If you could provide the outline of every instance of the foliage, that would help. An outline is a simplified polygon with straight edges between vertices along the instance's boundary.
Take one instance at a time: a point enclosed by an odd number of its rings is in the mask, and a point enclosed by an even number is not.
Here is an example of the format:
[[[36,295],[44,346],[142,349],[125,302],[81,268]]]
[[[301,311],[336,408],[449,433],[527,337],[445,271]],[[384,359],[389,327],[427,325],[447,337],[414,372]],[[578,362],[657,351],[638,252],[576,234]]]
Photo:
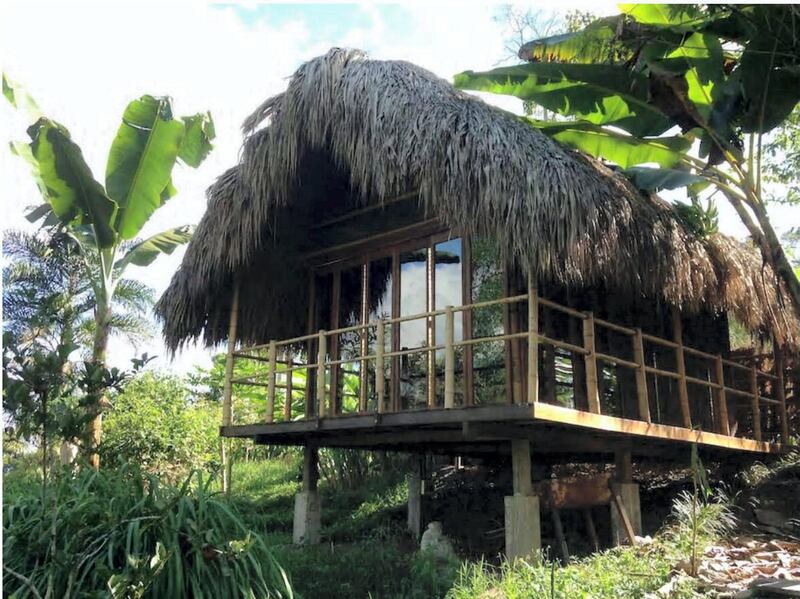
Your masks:
[[[148,266],[160,253],[169,253],[191,238],[191,230],[188,226],[169,229],[142,241],[133,241],[156,210],[176,194],[176,190],[172,183],[172,172],[178,160],[191,167],[197,167],[210,152],[215,135],[213,123],[209,112],[186,117],[174,117],[170,98],[146,95],[129,103],[108,155],[104,185],[95,179],[78,146],[72,139],[68,128],[44,115],[22,90],[3,75],[3,94],[13,106],[25,111],[34,121],[28,129],[30,143],[16,142],[11,144],[12,151],[27,162],[45,203],[32,211],[29,216],[32,223],[44,218],[45,226],[54,226],[67,232],[80,248],[80,254],[84,256],[82,272],[92,291],[95,303],[92,360],[100,366],[105,366],[108,338],[114,319],[113,303],[128,265]],[[101,439],[101,418],[99,414],[91,423],[91,439],[96,445]],[[93,465],[99,466],[98,455],[92,454]]]
[[[124,388],[113,400],[105,421],[105,436],[99,450],[104,463],[111,467],[117,467],[126,462],[135,462],[148,472],[158,472],[166,478],[182,477],[192,468],[213,468],[219,465],[219,449],[218,424],[220,420],[219,405],[193,398],[183,380],[175,376],[153,372],[144,372],[129,381]]]
[[[640,170],[631,174],[635,183],[649,192],[666,186],[664,181],[687,186],[692,197],[710,184],[731,202],[763,256],[787,289],[796,309],[800,314],[800,286],[766,211],[767,196],[762,188],[763,135],[788,122],[769,151],[784,153],[797,144],[791,133],[794,123],[792,112],[800,99],[800,39],[794,33],[800,21],[800,12],[794,6],[738,5],[622,5],[623,14],[596,20],[578,32],[532,41],[519,53],[531,62],[481,73],[465,72],[454,77],[458,87],[514,95],[555,112],[562,118],[554,122],[528,121],[534,126],[563,143],[615,163],[624,169],[647,164],[687,173],[682,179],[671,173],[659,174],[656,168],[645,178]],[[767,172],[777,179],[789,173],[774,166]]]
[[[283,573],[260,536],[249,531],[235,511],[211,491],[213,480],[194,473],[179,488],[163,484],[156,478],[130,466],[123,466],[116,470],[64,472],[44,495],[30,495],[4,505],[4,591],[21,599],[36,596],[31,586],[42,596],[70,597],[110,596],[117,597],[222,597],[226,596],[291,597],[292,593],[285,580]]]
[[[323,545],[302,548],[287,546],[274,548],[277,559],[285,566],[295,591],[305,599],[327,598],[332,596],[351,597],[372,597],[417,599],[443,597],[449,588],[456,573],[451,567],[442,567],[429,556],[404,550],[398,540],[372,539],[357,544],[331,546]]]

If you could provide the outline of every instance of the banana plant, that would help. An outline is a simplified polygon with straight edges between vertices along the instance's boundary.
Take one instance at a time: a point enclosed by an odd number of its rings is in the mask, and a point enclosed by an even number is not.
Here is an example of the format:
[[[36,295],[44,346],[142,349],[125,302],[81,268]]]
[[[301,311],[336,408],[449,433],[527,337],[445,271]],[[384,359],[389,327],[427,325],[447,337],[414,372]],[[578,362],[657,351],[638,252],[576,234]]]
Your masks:
[[[762,186],[762,143],[765,135],[785,122],[800,101],[800,9],[792,5],[698,5],[620,4],[621,14],[596,20],[582,30],[532,41],[521,47],[519,55],[528,63],[481,72],[468,71],[455,76],[456,87],[512,95],[542,106],[560,117],[554,122],[525,121],[564,144],[617,165],[645,192],[686,187],[692,198],[707,187],[720,192],[733,207],[792,299],[796,312],[800,315],[800,284],[768,216]]]
[[[105,366],[114,295],[126,269],[132,265],[146,267],[162,254],[169,254],[192,237],[191,226],[174,227],[141,240],[136,238],[154,213],[177,193],[172,183],[172,172],[178,162],[196,169],[211,151],[215,132],[210,112],[184,117],[174,117],[170,98],[146,95],[130,102],[124,110],[121,123],[108,154],[104,184],[96,179],[66,127],[42,114],[35,102],[21,87],[11,82],[4,74],[2,84],[4,95],[14,107],[24,112],[33,121],[27,132],[30,138],[28,142],[12,142],[11,151],[26,162],[45,202],[28,213],[29,220],[64,229],[77,241],[84,256],[83,266],[96,300],[92,361],[98,366]],[[97,415],[91,422],[88,437],[95,450],[101,440],[102,414],[97,408]],[[99,457],[94,449],[90,458],[95,467],[99,467]]]

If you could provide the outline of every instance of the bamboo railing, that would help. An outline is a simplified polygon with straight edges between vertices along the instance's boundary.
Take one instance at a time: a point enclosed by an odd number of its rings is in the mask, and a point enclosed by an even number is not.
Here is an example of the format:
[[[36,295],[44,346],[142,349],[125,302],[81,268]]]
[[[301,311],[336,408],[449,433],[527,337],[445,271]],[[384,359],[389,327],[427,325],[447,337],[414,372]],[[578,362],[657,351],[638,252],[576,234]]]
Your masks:
[[[316,401],[303,403],[314,407],[314,413],[302,412],[298,418],[322,418],[342,415],[334,396],[339,390],[330,388],[333,371],[347,364],[358,364],[359,391],[349,395],[358,400],[358,413],[368,413],[365,386],[368,365],[373,364],[375,375],[375,407],[372,412],[383,413],[389,411],[384,373],[394,358],[425,353],[429,370],[426,379],[435,383],[436,373],[429,372],[437,351],[444,351],[444,380],[443,409],[456,408],[456,349],[478,344],[522,340],[528,345],[524,371],[526,383],[511,401],[515,403],[535,403],[539,401],[540,371],[539,346],[550,346],[583,357],[588,412],[602,414],[600,380],[603,363],[634,372],[637,419],[649,423],[653,422],[647,381],[661,376],[675,382],[682,427],[689,429],[695,427],[690,401],[689,386],[704,387],[713,395],[714,433],[732,436],[729,403],[735,397],[748,399],[754,439],[761,442],[763,435],[761,413],[762,405],[777,406],[781,440],[789,437],[782,361],[776,356],[774,374],[758,369],[755,360],[749,365],[683,345],[680,318],[674,318],[673,339],[666,339],[595,317],[592,312],[579,311],[539,296],[535,288],[529,288],[529,293],[391,318],[381,318],[374,321],[252,346],[237,350],[229,342],[223,403],[223,425],[232,425],[233,386],[240,385],[266,387],[266,423],[274,422],[278,406],[283,421],[292,420],[293,393],[302,391],[306,398],[313,387]],[[525,331],[459,339],[455,339],[455,319],[457,314],[493,307],[528,302],[528,325]],[[438,317],[444,317],[444,341],[437,345],[429,334],[427,345],[390,351],[387,341],[400,323],[422,320],[429,324]],[[553,310],[582,322],[583,345],[547,336],[540,331],[539,310]],[[630,339],[632,359],[597,350],[597,335],[602,328]],[[332,337],[353,332],[359,335],[359,355],[332,360],[328,351]],[[233,378],[234,360],[250,360],[267,364],[266,379]],[[646,346],[665,348],[674,353],[674,369],[647,364]],[[294,349],[307,342],[316,343],[316,361],[295,361]],[[687,374],[686,357],[706,362],[707,379]],[[746,374],[749,382],[747,390],[734,386],[733,370]],[[293,373],[301,370],[306,372],[306,386],[293,385]],[[426,408],[437,410],[429,388]],[[276,405],[277,390],[283,390],[283,406]],[[369,354],[369,333],[374,333],[374,351]],[[763,394],[761,382],[770,389],[773,397]],[[235,331],[235,305],[232,314],[231,331]]]

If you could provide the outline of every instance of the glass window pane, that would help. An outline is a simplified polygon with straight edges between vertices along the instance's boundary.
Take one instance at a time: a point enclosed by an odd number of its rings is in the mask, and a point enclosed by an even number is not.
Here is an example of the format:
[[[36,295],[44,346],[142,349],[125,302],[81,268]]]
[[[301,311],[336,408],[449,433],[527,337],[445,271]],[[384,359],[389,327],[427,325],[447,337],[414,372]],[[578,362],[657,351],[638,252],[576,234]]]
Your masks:
[[[506,394],[505,344],[502,340],[473,344],[473,396],[475,404],[502,402]],[[472,273],[471,295],[470,299],[473,303],[503,298],[504,293],[504,281],[501,255],[497,244],[487,239],[473,239],[471,243]],[[473,338],[501,335],[504,331],[503,307],[499,305],[472,310],[472,334]]]
[[[362,301],[363,294],[362,279],[362,266],[358,265],[341,271],[341,286],[337,329],[358,325],[361,321]],[[342,413],[350,413],[358,411],[360,394],[360,365],[358,361],[342,363],[338,369],[338,403]],[[337,334],[338,354],[340,359],[355,359],[361,355],[361,336],[359,330]]]
[[[392,293],[393,287],[392,260],[390,256],[370,261],[369,267],[369,305],[368,322],[374,322],[381,318],[388,319],[392,317]],[[368,410],[376,410],[375,361],[369,361],[368,366]],[[391,359],[385,359],[384,364],[384,402],[388,402],[391,388]],[[368,355],[374,355],[376,346],[376,328],[370,328],[368,335]],[[384,351],[391,351],[391,326],[384,326]]]
[[[462,267],[463,259],[462,239],[457,238],[436,244],[435,249],[435,298],[434,309],[440,309],[449,305],[454,306],[463,305]],[[464,351],[463,346],[455,348],[455,405],[463,404],[463,359]],[[436,354],[437,398],[437,405],[444,406],[444,378],[445,356],[444,350],[438,350]],[[435,318],[435,340],[437,345],[444,344],[445,338],[446,316],[440,315]],[[455,312],[454,317],[454,342],[463,340],[463,316],[462,312]]]
[[[405,252],[400,255],[400,315],[405,316],[427,312],[427,248],[423,247],[415,251]],[[426,405],[427,375],[427,356],[424,352],[402,355],[400,362],[400,392],[401,406],[406,409],[423,407]],[[400,326],[400,349],[407,349],[427,346],[427,325],[425,317],[414,320],[402,322]]]

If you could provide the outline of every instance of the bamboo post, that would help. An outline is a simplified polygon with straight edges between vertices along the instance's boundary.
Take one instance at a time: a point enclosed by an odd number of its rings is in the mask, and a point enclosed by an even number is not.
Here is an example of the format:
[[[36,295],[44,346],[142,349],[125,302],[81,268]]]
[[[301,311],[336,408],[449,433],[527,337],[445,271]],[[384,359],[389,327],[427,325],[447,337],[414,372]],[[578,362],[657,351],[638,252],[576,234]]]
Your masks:
[[[724,369],[721,354],[715,355],[715,383],[720,386],[716,390],[717,415],[719,420],[717,428],[719,433],[725,435],[730,435],[730,427],[727,402],[727,398],[724,379]]]
[[[640,420],[650,423],[651,419],[648,395],[647,382],[647,378],[643,338],[641,329],[636,327],[633,339],[633,346],[634,360],[637,364],[635,375],[638,406]]]
[[[238,279],[234,284],[229,322],[228,343],[227,350],[224,385],[223,396],[223,415],[222,422],[223,426],[230,426],[232,423],[232,384],[234,365],[234,354],[236,342],[238,314],[239,294],[239,283]]]
[[[325,331],[321,329],[318,334],[317,380],[317,387],[316,391],[318,403],[317,412],[320,418],[326,416],[326,405],[325,364],[327,351],[326,346],[326,338]]]
[[[529,283],[528,290],[528,338],[527,369],[527,403],[532,404],[538,402],[538,390],[539,386],[538,377],[538,348],[539,344],[538,293],[537,288],[531,283]],[[533,281],[533,275],[529,273],[529,281]]]
[[[445,311],[445,354],[444,407],[449,409],[454,407],[455,403],[455,361],[454,338],[454,313],[453,306],[446,306]]]
[[[760,396],[758,386],[756,363],[755,358],[753,364],[750,370],[750,380],[752,399],[753,423],[754,437],[756,441],[761,441],[762,439],[760,404]]]
[[[688,397],[688,392],[685,365],[685,358],[682,334],[682,324],[679,312],[673,312],[673,335],[676,345],[676,370],[678,377],[677,382],[682,421],[685,428],[692,429],[692,424],[691,415]]]
[[[384,386],[385,382],[384,373],[384,354],[385,332],[385,324],[382,318],[378,320],[376,332],[375,371],[376,380],[375,381],[377,408],[378,413],[383,413],[385,410],[385,404],[384,397],[385,391]]]
[[[285,374],[286,379],[286,383],[284,407],[284,421],[289,422],[292,418],[293,385],[293,377],[294,371],[290,369],[294,366],[291,352],[286,351],[284,354],[287,370]]]
[[[271,340],[269,343],[268,357],[269,355],[269,369],[266,422],[271,423],[274,419],[275,395],[277,372],[277,346],[275,340]]]
[[[777,342],[773,339],[775,373],[776,377],[775,383],[776,393],[776,398],[779,402],[779,406],[781,425],[781,443],[786,445],[789,441],[789,433],[788,418],[786,402],[785,367],[783,354],[782,350]]]
[[[589,411],[598,414],[601,412],[600,405],[598,380],[597,363],[595,348],[595,326],[593,312],[587,312],[583,325],[584,347],[587,351],[584,357],[585,361],[587,392]]]

